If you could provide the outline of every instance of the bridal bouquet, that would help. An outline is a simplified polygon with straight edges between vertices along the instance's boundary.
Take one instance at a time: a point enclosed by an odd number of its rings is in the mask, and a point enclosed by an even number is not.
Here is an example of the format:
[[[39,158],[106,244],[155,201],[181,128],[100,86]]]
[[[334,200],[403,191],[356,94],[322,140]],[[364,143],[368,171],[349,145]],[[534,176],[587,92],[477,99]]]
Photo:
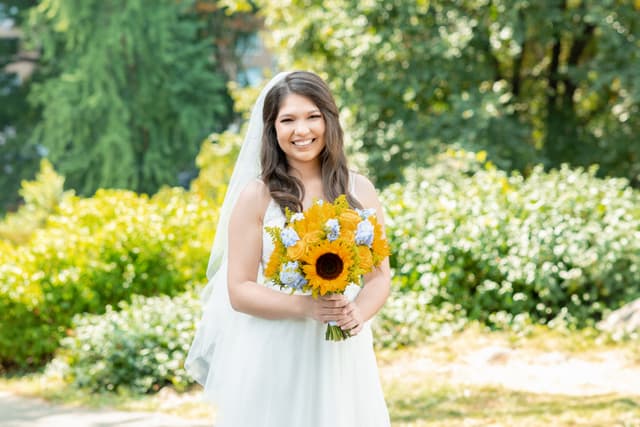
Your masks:
[[[286,210],[286,222],[284,227],[265,227],[274,244],[274,249],[264,272],[264,277],[283,288],[312,292],[313,297],[334,293],[343,294],[349,285],[360,285],[362,276],[377,267],[390,252],[387,241],[383,236],[382,226],[376,221],[374,209],[353,209],[349,207],[345,196],[341,195],[332,203],[319,200],[303,212],[296,213]],[[329,323],[325,336],[327,340],[340,341],[350,336],[335,324]]]

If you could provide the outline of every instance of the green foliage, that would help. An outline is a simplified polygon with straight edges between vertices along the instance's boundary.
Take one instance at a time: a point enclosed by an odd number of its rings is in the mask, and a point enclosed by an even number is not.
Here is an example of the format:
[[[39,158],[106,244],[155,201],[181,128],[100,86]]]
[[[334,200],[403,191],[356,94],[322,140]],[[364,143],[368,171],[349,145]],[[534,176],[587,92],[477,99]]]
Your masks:
[[[260,4],[276,48],[287,68],[308,68],[323,73],[338,97],[357,151],[367,151],[371,173],[381,184],[400,180],[404,166],[425,164],[425,159],[444,146],[461,147],[475,151],[486,150],[500,168],[525,170],[541,161],[547,166],[601,164],[598,174],[625,176],[635,185],[640,185],[640,144],[634,142],[640,129],[640,16],[638,2],[598,0],[536,2],[525,0],[429,0],[371,1],[349,0],[292,0],[287,7],[277,7],[277,2],[262,0]]]
[[[57,348],[60,337],[64,336],[74,314],[83,312],[102,313],[107,304],[114,305],[122,300],[130,300],[133,294],[152,295],[166,294],[174,295],[200,282],[205,276],[206,261],[210,247],[217,211],[211,202],[179,189],[165,189],[152,198],[121,190],[100,190],[90,199],[71,197],[63,199],[54,215],[49,216],[45,226],[34,233],[29,244],[12,248],[0,255],[0,324],[12,326],[0,329],[0,365],[39,365]]]
[[[192,181],[190,190],[195,193],[204,198],[210,198],[217,201],[220,206],[223,201],[227,186],[232,174],[234,165],[242,142],[241,135],[232,131],[227,131],[223,133],[211,135],[208,139],[203,142],[201,149],[196,159],[196,163],[199,169],[198,177]]]
[[[80,315],[75,317],[73,323],[73,333],[62,341],[62,346],[58,356],[49,366],[49,372],[60,374],[68,381],[80,387],[98,391],[117,391],[121,386],[137,393],[146,393],[156,391],[168,384],[180,390],[194,382],[185,370],[183,364],[194,336],[199,310],[199,299],[189,291],[175,298],[164,296],[146,298],[135,295],[130,303],[120,302],[116,311],[110,305],[103,315]]]
[[[201,197],[210,198],[221,205],[243,140],[253,104],[258,96],[260,88],[252,87],[240,87],[236,82],[230,82],[228,86],[234,102],[234,110],[245,119],[242,126],[232,126],[225,132],[218,134],[212,134],[203,142],[199,153],[196,158],[196,164],[199,169],[199,176],[192,181],[190,190]],[[246,7],[245,3],[239,2],[236,7]]]
[[[3,130],[0,126],[0,164],[2,165],[0,171],[0,187],[2,190],[0,193],[0,217],[9,212],[13,212],[18,209],[22,201],[18,195],[22,181],[33,179],[37,173],[40,160],[42,159],[42,148],[28,142],[25,134],[21,131],[16,132],[14,128],[10,127]]]
[[[504,324],[523,314],[538,322],[545,323],[559,319],[580,326],[597,321],[607,308],[616,308],[640,294],[640,195],[622,179],[597,179],[594,169],[586,170],[565,168],[545,173],[537,166],[526,180],[517,174],[508,175],[483,162],[484,154],[451,153],[432,168],[410,172],[406,185],[393,184],[383,192],[382,198],[388,214],[388,233],[393,250],[394,286],[404,292],[419,291],[428,305],[449,307],[470,319],[478,319],[494,325]]]
[[[35,130],[34,140],[49,148],[49,158],[67,179],[67,185],[84,195],[91,194],[99,187],[126,188],[151,194],[164,184],[176,185],[180,174],[187,175],[194,171],[193,159],[198,151],[198,143],[210,132],[224,129],[230,118],[231,104],[225,85],[225,78],[214,61],[218,54],[211,40],[198,38],[203,25],[194,7],[195,0],[150,2],[142,0],[122,0],[106,2],[99,0],[43,0],[33,9],[27,31],[33,43],[42,49],[41,66],[49,77],[31,90],[31,102],[43,109],[43,118]]]
[[[34,231],[43,226],[47,217],[55,211],[63,198],[72,193],[63,191],[64,178],[57,174],[47,160],[40,160],[40,170],[34,181],[23,181],[19,193],[24,202],[17,212],[8,214],[0,224],[0,239],[4,239],[15,244],[22,244],[26,243]]]

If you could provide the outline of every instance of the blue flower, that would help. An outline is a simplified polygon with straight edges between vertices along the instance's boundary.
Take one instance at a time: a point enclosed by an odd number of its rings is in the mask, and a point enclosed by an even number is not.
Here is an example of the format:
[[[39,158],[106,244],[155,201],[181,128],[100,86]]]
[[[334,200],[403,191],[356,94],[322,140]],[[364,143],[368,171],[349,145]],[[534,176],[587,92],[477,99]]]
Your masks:
[[[362,219],[366,219],[370,216],[375,214],[376,210],[373,208],[364,209],[360,209],[356,208],[356,212],[360,215]]]
[[[373,225],[366,219],[358,223],[355,238],[356,244],[361,245],[365,245],[371,247],[373,240],[373,231],[374,233]]]
[[[281,234],[281,238],[283,243],[286,248],[290,247],[297,243],[300,239],[297,233],[294,229],[290,227],[287,227],[282,230]]]
[[[339,237],[340,231],[340,227],[339,223],[337,219],[330,219],[325,223],[325,227],[328,231],[327,232],[327,239],[330,241],[334,241]]]
[[[300,289],[309,282],[301,274],[299,269],[299,265],[297,261],[288,262],[282,266],[279,276],[281,283],[286,286],[295,289]]]

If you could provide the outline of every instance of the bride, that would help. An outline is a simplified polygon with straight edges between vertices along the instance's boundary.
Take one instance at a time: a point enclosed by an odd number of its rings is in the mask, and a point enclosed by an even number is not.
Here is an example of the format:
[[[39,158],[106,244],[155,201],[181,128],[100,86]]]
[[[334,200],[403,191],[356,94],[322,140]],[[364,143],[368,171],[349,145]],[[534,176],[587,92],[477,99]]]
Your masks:
[[[271,238],[263,227],[285,225],[284,207],[300,212],[317,199],[332,201],[340,194],[346,194],[351,207],[375,209],[378,221],[383,224],[383,212],[374,187],[368,179],[348,170],[337,106],[325,82],[314,73],[299,71],[276,75],[263,90],[253,109],[248,129],[223,205],[207,274],[210,280],[203,294],[203,316],[185,364],[191,375],[204,386],[204,397],[218,406],[217,427],[388,427],[390,422],[380,383],[372,341],[370,321],[383,305],[389,295],[390,271],[388,259],[364,278],[364,285],[356,296],[335,295],[316,298],[298,291],[291,295],[263,280],[263,270],[273,249]],[[346,341],[325,341],[325,327],[330,320],[352,335]]]

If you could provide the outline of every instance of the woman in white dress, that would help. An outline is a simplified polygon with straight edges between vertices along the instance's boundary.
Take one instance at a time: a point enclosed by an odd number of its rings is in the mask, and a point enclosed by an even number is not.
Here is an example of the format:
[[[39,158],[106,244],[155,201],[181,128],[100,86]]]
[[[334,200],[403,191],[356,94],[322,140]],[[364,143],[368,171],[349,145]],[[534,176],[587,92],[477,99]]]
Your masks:
[[[380,383],[372,342],[370,321],[383,305],[389,293],[390,273],[388,259],[364,278],[364,285],[356,296],[337,295],[315,298],[301,292],[291,295],[263,280],[262,272],[273,249],[271,238],[263,227],[285,224],[284,207],[300,212],[310,206],[314,199],[333,201],[339,194],[346,194],[351,207],[374,208],[379,222],[384,223],[383,213],[373,185],[363,176],[349,172],[343,148],[343,135],[335,102],[325,82],[311,72],[280,73],[264,89],[253,110],[248,132],[239,156],[224,203],[208,271],[210,282],[205,292],[203,317],[185,365],[189,371],[205,388],[205,397],[218,405],[217,427],[388,427],[390,422]],[[325,340],[326,324],[333,320],[352,337],[339,342]]]

